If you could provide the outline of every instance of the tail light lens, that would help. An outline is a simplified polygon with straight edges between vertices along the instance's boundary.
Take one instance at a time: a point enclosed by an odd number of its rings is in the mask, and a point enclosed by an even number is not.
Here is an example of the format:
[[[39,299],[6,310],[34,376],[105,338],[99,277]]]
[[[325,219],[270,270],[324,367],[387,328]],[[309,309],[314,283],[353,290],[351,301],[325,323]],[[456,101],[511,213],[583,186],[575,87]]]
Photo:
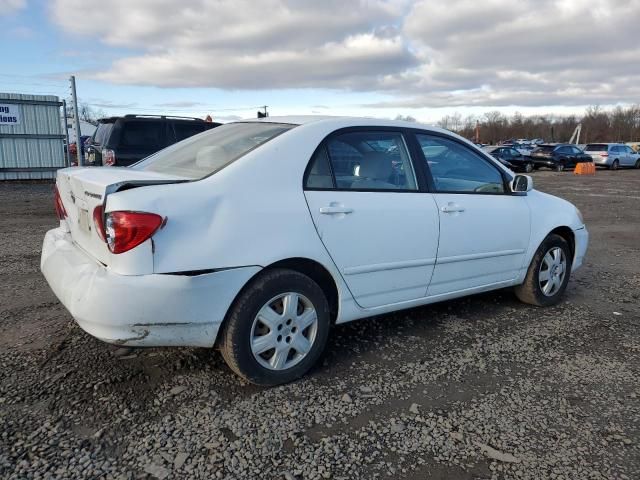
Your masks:
[[[153,236],[154,233],[160,228],[164,221],[163,217],[156,214],[143,212],[116,211],[107,213],[104,224],[104,231],[107,244],[110,251],[115,254],[123,253],[134,248]]]
[[[600,153],[600,156],[603,157],[607,157],[609,156],[608,153]]]
[[[102,149],[102,162],[103,166],[114,166],[116,162],[115,152],[113,150],[109,149]]]
[[[94,208],[93,215],[93,220],[95,227],[97,233],[101,240],[106,242],[106,237],[104,221],[104,209],[102,205],[99,205]]]
[[[56,184],[54,187],[54,205],[57,216],[59,220],[63,220],[67,217],[67,213],[62,201],[59,191]]]

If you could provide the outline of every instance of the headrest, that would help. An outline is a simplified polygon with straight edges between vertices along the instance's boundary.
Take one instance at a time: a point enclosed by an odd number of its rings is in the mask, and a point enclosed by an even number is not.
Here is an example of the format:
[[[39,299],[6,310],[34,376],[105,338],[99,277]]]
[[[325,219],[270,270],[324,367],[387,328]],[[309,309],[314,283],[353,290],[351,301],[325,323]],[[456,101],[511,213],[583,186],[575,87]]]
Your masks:
[[[391,174],[393,170],[390,156],[383,152],[366,152],[363,156],[359,172],[359,176],[363,178],[374,179],[386,181]]]

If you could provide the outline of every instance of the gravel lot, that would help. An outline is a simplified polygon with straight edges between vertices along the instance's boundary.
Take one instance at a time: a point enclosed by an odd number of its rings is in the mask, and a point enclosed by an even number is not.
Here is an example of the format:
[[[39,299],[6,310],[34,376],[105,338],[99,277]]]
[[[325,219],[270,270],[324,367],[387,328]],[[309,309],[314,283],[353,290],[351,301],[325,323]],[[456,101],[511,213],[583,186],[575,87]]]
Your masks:
[[[50,291],[39,271],[40,244],[46,230],[56,226],[50,184],[0,184],[0,478],[49,478],[252,478],[309,479],[320,478],[477,479],[492,478],[561,479],[640,478],[640,171],[599,171],[595,177],[543,172],[533,174],[538,188],[571,200],[582,210],[592,237],[586,264],[573,278],[563,304],[544,310],[520,304],[508,289],[352,323],[334,328],[324,363],[295,384],[265,390],[243,383],[225,366],[219,354],[205,349],[118,349],[83,334]]]

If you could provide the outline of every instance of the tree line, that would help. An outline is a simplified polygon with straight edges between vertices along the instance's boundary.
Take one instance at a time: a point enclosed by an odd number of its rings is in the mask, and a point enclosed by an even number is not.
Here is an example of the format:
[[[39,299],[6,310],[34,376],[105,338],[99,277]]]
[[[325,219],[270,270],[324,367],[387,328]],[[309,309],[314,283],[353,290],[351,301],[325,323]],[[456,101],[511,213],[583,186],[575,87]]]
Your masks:
[[[548,142],[568,142],[578,124],[582,125],[580,143],[607,142],[640,142],[640,104],[628,106],[620,106],[610,109],[605,109],[599,106],[589,106],[582,116],[575,115],[565,116],[549,115],[527,116],[517,113],[511,116],[507,116],[497,111],[488,112],[481,116],[470,115],[463,118],[459,113],[445,116],[438,122],[438,126],[455,132],[467,138],[475,140],[477,131],[479,135],[479,142],[493,144],[510,139],[524,138],[528,139],[541,138]]]

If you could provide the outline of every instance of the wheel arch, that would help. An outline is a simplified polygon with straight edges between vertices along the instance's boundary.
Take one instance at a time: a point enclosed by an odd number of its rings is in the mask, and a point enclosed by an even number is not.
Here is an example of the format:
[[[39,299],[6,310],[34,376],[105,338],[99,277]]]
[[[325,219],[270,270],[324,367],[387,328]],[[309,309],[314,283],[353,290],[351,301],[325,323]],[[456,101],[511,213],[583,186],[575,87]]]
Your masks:
[[[569,244],[571,255],[571,259],[572,263],[575,255],[575,236],[573,231],[570,227],[566,226],[558,226],[549,232],[548,236],[552,234],[558,235],[564,239]]]
[[[337,283],[329,270],[318,261],[302,257],[293,257],[276,261],[266,266],[252,276],[237,293],[230,305],[220,326],[221,331],[235,305],[241,295],[253,281],[271,270],[280,268],[292,270],[303,274],[309,277],[318,284],[323,291],[329,304],[331,324],[335,323],[339,313],[340,297]],[[218,344],[220,338],[219,334],[214,346]]]

